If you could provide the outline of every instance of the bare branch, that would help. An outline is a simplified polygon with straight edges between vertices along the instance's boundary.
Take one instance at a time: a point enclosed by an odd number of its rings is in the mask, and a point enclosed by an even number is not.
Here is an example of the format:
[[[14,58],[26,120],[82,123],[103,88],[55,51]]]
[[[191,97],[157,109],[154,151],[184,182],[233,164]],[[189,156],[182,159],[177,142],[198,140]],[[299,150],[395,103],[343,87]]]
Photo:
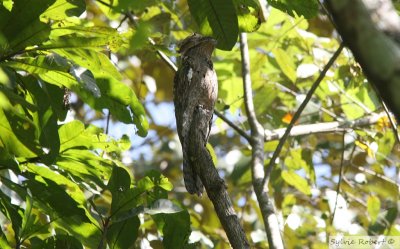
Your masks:
[[[380,112],[382,113],[374,114],[352,121],[337,122],[327,122],[312,124],[301,125],[293,126],[288,135],[290,137],[294,137],[298,136],[316,134],[321,133],[338,132],[342,132],[346,130],[353,129],[357,129],[357,128],[377,123],[382,117],[386,116],[386,112]],[[266,142],[274,140],[278,140],[282,138],[286,132],[287,128],[281,128],[273,130],[265,130],[265,140]]]
[[[275,164],[275,162],[280,153],[287,138],[288,138],[292,128],[299,118],[302,112],[310,100],[312,96],[329,69],[333,64],[336,59],[340,54],[344,46],[342,42],[339,47],[336,52],[335,52],[318,77],[307,94],[304,100],[294,115],[291,121],[281,139],[276,149],[273,154],[273,155],[265,172],[264,180],[264,185],[268,185],[270,174]]]
[[[204,145],[204,135],[201,128],[198,127],[198,124],[208,126],[204,121],[204,112],[196,108],[193,115],[192,126],[190,130],[189,141],[189,155],[191,155],[190,159],[196,170],[198,175],[199,175],[209,197],[213,204],[218,217],[225,231],[231,245],[235,249],[245,249],[250,248],[247,238],[234,209],[226,188],[224,180],[220,177],[211,157],[209,152]]]
[[[252,86],[250,74],[250,63],[247,39],[247,33],[240,33],[240,46],[242,66],[242,71],[244,94],[244,101],[247,115],[251,130],[251,138],[250,142],[252,147],[252,154],[251,167],[253,187],[261,210],[270,248],[284,248],[283,242],[275,209],[272,199],[269,195],[268,186],[263,185],[264,169],[264,129],[258,121],[255,113],[252,92]]]

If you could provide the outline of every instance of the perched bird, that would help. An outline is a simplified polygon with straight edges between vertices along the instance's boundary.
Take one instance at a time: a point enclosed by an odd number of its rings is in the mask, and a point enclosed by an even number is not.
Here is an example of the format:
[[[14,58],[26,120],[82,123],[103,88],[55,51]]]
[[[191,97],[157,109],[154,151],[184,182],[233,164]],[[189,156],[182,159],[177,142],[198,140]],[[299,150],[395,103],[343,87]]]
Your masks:
[[[179,46],[179,52],[181,55],[181,63],[178,70],[175,75],[173,92],[174,96],[175,114],[178,134],[182,145],[183,157],[183,175],[186,189],[191,194],[196,194],[201,196],[203,191],[203,185],[200,178],[191,162],[191,157],[196,155],[189,155],[188,146],[189,130],[195,128],[200,129],[203,136],[203,141],[195,141],[201,146],[206,146],[208,140],[212,119],[215,102],[217,98],[218,88],[217,76],[212,64],[211,57],[216,45],[216,40],[210,37],[205,37],[195,33],[184,39]],[[196,108],[201,108],[204,119],[199,125],[192,125],[193,115]]]

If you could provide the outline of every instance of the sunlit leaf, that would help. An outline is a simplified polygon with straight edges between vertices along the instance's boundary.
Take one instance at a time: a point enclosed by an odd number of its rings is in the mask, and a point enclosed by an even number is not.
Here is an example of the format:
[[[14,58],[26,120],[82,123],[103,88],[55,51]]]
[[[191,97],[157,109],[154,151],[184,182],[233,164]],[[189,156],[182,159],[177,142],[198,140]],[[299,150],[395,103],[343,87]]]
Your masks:
[[[369,196],[367,200],[367,208],[369,216],[371,219],[371,223],[375,223],[376,220],[380,211],[381,204],[380,199],[376,196]]]
[[[204,35],[211,36],[215,37],[218,41],[217,48],[224,50],[231,50],[237,40],[239,31],[238,22],[238,18],[236,14],[235,8],[232,0],[216,0],[212,1],[208,0],[188,0],[189,9],[196,22],[199,27],[200,32]]]
[[[296,68],[292,58],[283,50],[278,48],[277,48],[272,51],[278,64],[282,71],[293,83],[295,82],[297,77],[296,74]]]
[[[56,0],[52,5],[41,14],[41,18],[45,19],[58,20],[62,20],[70,16],[78,16],[82,14],[84,12],[86,8],[85,1],[81,0]]]
[[[293,171],[282,171],[281,175],[285,182],[290,185],[294,187],[301,192],[307,195],[309,195],[311,194],[311,190],[309,185],[307,181],[302,177],[297,174]]]
[[[252,32],[256,31],[259,27],[261,23],[260,14],[261,10],[258,1],[254,0],[234,0],[234,3],[236,8],[238,19],[239,28],[241,32]]]
[[[268,3],[272,6],[279,9],[284,12],[288,13],[288,14],[293,16],[296,15],[300,16],[302,15],[306,18],[311,18],[317,15],[318,11],[318,2],[315,0],[303,0],[299,1],[281,0],[268,0]]]

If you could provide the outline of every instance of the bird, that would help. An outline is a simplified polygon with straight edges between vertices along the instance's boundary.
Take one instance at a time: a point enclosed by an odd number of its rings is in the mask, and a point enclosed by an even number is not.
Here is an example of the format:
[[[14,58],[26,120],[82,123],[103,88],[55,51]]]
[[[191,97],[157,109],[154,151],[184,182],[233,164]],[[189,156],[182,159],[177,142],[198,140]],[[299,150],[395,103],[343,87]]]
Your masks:
[[[189,155],[189,139],[190,129],[200,129],[203,141],[195,141],[201,146],[206,146],[208,141],[212,122],[213,112],[218,93],[218,82],[216,73],[211,58],[218,41],[211,37],[194,33],[186,38],[178,44],[181,61],[174,78],[173,97],[178,136],[182,146],[183,162],[183,176],[186,189],[191,194],[202,195],[204,187],[199,175],[191,161],[191,157],[196,155]],[[202,111],[201,121],[197,124],[192,122],[195,110],[199,111],[199,107]]]

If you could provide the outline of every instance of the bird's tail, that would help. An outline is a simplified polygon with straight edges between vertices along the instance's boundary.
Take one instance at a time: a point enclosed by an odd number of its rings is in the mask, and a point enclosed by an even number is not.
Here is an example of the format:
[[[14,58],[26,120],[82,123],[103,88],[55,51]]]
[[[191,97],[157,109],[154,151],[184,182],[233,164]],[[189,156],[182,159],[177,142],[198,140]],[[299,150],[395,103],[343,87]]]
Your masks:
[[[183,175],[185,186],[187,190],[190,194],[197,194],[198,196],[202,196],[203,190],[204,188],[200,178],[196,172],[192,164],[191,166],[188,161],[184,157],[183,166]]]

